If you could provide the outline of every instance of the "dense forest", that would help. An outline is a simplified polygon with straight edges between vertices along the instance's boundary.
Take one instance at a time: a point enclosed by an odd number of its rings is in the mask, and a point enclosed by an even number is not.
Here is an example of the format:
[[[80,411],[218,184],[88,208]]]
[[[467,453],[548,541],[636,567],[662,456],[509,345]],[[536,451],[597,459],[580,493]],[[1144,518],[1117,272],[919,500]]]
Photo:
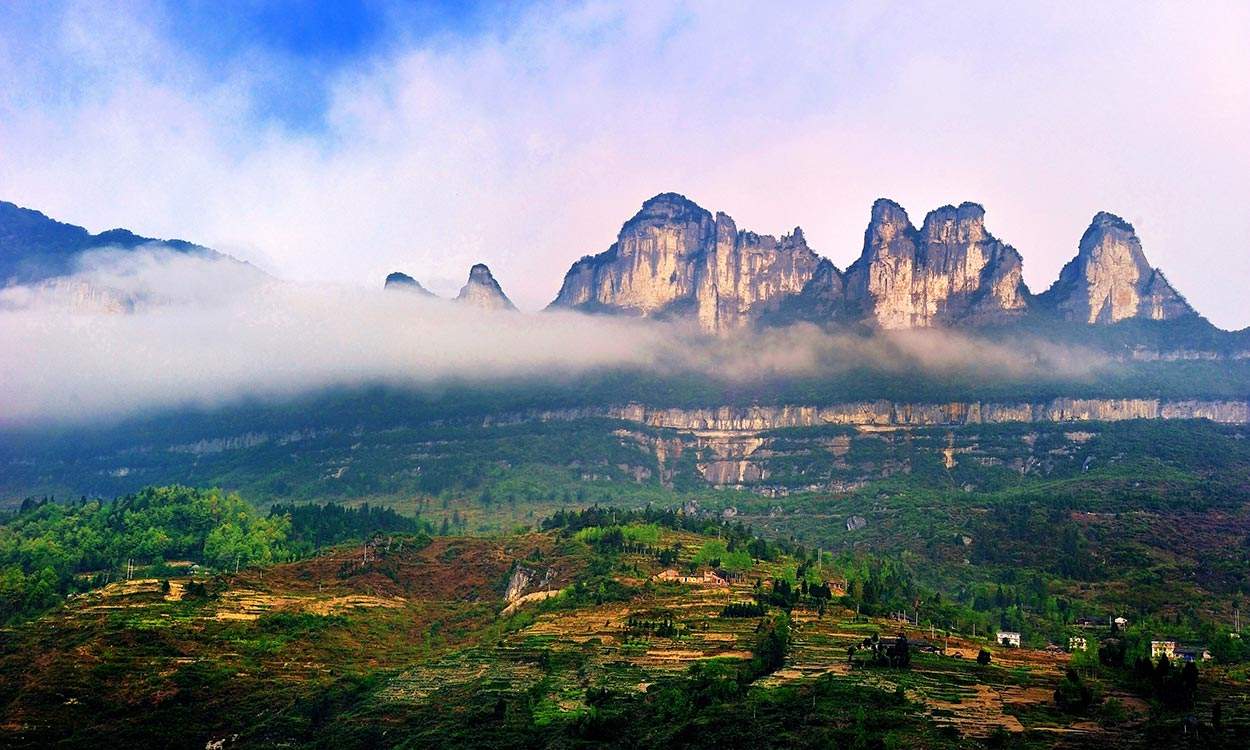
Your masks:
[[[168,576],[192,563],[211,569],[235,569],[310,555],[325,546],[365,538],[377,532],[418,533],[427,527],[417,519],[401,516],[388,508],[364,505],[356,509],[337,505],[278,506],[265,516],[237,494],[181,486],[152,487],[111,501],[81,499],[65,504],[44,500],[26,500],[14,516],[0,520],[0,623],[42,612],[70,594],[94,588],[126,575],[128,570],[142,568],[147,575]]]

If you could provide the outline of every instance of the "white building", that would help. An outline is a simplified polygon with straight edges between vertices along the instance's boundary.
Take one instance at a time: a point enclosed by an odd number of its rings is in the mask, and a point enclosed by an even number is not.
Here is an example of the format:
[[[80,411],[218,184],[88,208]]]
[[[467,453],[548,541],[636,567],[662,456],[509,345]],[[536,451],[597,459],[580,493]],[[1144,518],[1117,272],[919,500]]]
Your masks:
[[[1003,646],[1013,647],[1017,648],[1021,646],[1021,636],[1019,632],[1009,631],[998,631],[996,635],[996,642]]]

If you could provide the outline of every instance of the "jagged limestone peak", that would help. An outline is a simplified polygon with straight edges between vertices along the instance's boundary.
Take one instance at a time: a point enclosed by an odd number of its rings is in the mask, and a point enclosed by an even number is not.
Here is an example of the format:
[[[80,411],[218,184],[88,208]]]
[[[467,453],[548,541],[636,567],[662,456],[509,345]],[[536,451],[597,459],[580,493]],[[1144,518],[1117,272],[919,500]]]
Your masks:
[[[1025,310],[1029,294],[1022,282],[1020,256],[985,230],[983,206],[969,202],[944,206],[928,213],[919,231],[912,224],[905,210],[893,200],[879,199],[874,202],[861,256],[847,271],[845,281],[847,304],[857,310],[857,315],[884,329],[905,329],[948,325],[971,319],[981,321],[1017,315]]]
[[[1081,238],[1076,256],[1062,269],[1058,280],[1042,297],[1044,304],[1049,305],[1065,318],[1090,324],[1108,324],[1135,318],[1165,320],[1193,314],[1193,310],[1158,271],[1150,266],[1133,225],[1115,214],[1102,211],[1095,215]]]
[[[778,241],[776,237],[740,230],[726,213],[713,214],[684,196],[672,192],[659,194],[643,203],[642,209],[624,224],[615,243],[603,253],[582,258],[570,269],[552,306],[651,317],[691,316],[707,332],[724,332],[740,328],[782,296],[798,294],[810,278],[819,258],[808,248],[800,230]]]
[[[468,279],[456,298],[457,302],[464,302],[484,309],[499,310],[516,310],[515,306],[504,293],[488,267],[484,264],[478,263],[471,267]]]
[[[957,206],[947,205],[929,212],[926,216],[921,229],[921,234],[925,242],[959,243],[978,242],[994,238],[985,230],[984,223],[985,210],[979,203],[965,202]]]

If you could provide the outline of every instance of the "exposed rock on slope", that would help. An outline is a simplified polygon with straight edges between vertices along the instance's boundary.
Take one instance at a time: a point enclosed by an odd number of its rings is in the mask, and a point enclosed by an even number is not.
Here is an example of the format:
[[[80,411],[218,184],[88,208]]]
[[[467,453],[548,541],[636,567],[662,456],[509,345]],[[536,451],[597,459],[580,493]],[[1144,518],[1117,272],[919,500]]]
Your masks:
[[[772,323],[805,320],[821,323],[866,323],[886,330],[1000,323],[1018,319],[1035,310],[1056,310],[1067,319],[1087,324],[1111,323],[1130,318],[1170,320],[1194,313],[1158,270],[1149,267],[1131,226],[1110,214],[1100,213],[1081,241],[1079,256],[1066,266],[1060,279],[1042,298],[1034,298],[1023,281],[1021,254],[986,230],[983,207],[972,202],[930,211],[918,230],[900,205],[887,199],[875,201],[860,257],[844,273],[809,249],[800,229],[779,239],[738,229],[727,214],[712,214],[679,194],[663,193],[645,202],[638,213],[624,224],[616,242],[605,252],[580,259],[571,267],[552,306],[651,317],[687,317],[708,332],[728,332],[757,321]]]
[[[570,270],[553,305],[654,317],[689,315],[706,331],[727,332],[780,309],[782,318],[821,321],[866,319],[884,328],[926,327],[970,320],[979,322],[1017,315],[1026,309],[1030,295],[1022,280],[1020,254],[985,231],[982,207],[969,203],[930,212],[921,230],[916,230],[899,204],[884,199],[875,202],[861,258],[844,274],[809,248],[800,228],[779,239],[737,229],[732,219],[723,213],[713,215],[682,196],[666,192],[645,202],[640,212],[624,225],[616,243],[606,252],[579,260]]]
[[[459,302],[464,302],[484,309],[501,310],[515,310],[516,308],[504,293],[486,265],[482,264],[476,264],[470,269],[469,278],[455,299]]]
[[[689,315],[706,331],[718,332],[736,329],[783,298],[801,292],[821,260],[807,246],[801,229],[779,238],[738,230],[732,219],[723,213],[713,215],[679,194],[665,192],[645,202],[641,210],[622,227],[616,242],[605,253],[580,259],[570,269],[552,306],[653,317]]]
[[[886,329],[918,328],[969,321],[997,320],[1017,315],[1026,310],[1029,293],[1022,280],[1022,259],[1017,251],[994,238],[984,227],[984,208],[972,203],[942,207],[928,214],[919,232],[913,227],[904,210],[893,201],[879,200],[874,204],[862,255],[845,273],[847,303],[858,307],[865,318]]]
[[[1131,224],[1110,213],[1099,212],[1081,239],[1077,256],[1063,268],[1056,282],[1038,301],[1070,320],[1091,324],[1106,324],[1132,318],[1155,320],[1168,320],[1195,314],[1183,297],[1173,289],[1160,270],[1151,268],[1144,255],[1141,244]]]
[[[1060,398],[1038,401],[1004,402],[979,401],[930,403],[877,400],[848,402],[820,406],[798,405],[727,406],[707,408],[677,408],[651,407],[640,403],[594,408],[536,411],[514,416],[515,420],[566,421],[596,417],[605,417],[644,425],[648,427],[727,436],[732,433],[758,433],[782,429],[820,427],[833,425],[874,428],[909,428],[1018,423],[1058,423],[1109,422],[1146,419],[1178,420],[1205,419],[1224,424],[1250,425],[1250,401],[1140,398]]]
[[[384,284],[384,289],[412,292],[431,297],[435,295],[410,276],[401,272],[392,272],[386,278]]]
[[[0,289],[0,308],[53,307],[77,313],[96,313],[125,314],[134,312],[138,304],[134,296],[121,289],[92,283],[88,281],[71,277],[58,277],[45,280],[35,284]]]

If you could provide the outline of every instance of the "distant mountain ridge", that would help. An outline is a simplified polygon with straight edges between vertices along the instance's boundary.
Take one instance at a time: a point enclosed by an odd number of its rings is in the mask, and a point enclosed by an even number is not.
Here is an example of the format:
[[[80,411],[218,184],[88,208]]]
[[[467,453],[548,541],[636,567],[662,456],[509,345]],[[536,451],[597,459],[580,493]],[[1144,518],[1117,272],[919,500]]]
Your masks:
[[[237,260],[215,250],[180,239],[163,240],[140,236],[126,229],[112,229],[94,235],[82,227],[57,221],[35,210],[22,207],[0,200],[0,286],[35,283],[70,274],[75,270],[76,260],[86,251],[99,248],[117,248],[127,250],[153,245],[181,253],[198,254],[208,258]]]
[[[551,307],[649,317],[688,317],[708,332],[723,333],[760,321],[806,320],[819,323],[865,324],[882,329],[908,329],[947,326],[1001,324],[1035,315],[1098,326],[1130,319],[1165,321],[1198,316],[1190,305],[1146,259],[1132,225],[1107,212],[1098,213],[1079,244],[1078,253],[1048,292],[1034,296],[1022,279],[1023,259],[1019,251],[994,237],[985,226],[983,206],[967,202],[930,211],[918,230],[900,205],[884,198],[874,203],[861,254],[844,272],[809,248],[799,227],[779,239],[738,229],[730,217],[722,213],[712,214],[680,194],[662,193],[646,201],[639,212],[624,224],[615,243],[607,251],[579,259],[569,270]]]
[[[1022,254],[986,229],[984,207],[970,201],[929,211],[918,229],[900,204],[884,198],[873,203],[860,257],[843,271],[809,247],[801,227],[779,237],[739,229],[729,215],[708,211],[682,195],[670,192],[651,197],[622,227],[615,242],[606,251],[573,262],[549,308],[692,321],[705,332],[723,334],[756,324],[775,325],[799,321],[892,330],[938,327],[983,327],[1026,322],[1070,330],[1136,321],[1185,321],[1185,336],[1208,330],[1218,333],[1147,260],[1132,224],[1109,212],[1098,212],[1081,238],[1075,255],[1048,290],[1034,295],[1023,281]],[[77,259],[88,250],[105,247],[131,250],[148,245],[209,258],[234,258],[185,240],[147,238],[122,228],[94,234],[83,228],[51,219],[40,212],[0,201],[0,286],[42,283],[48,293],[66,295],[84,305],[125,311],[128,301],[111,299],[111,290],[67,286],[61,279],[75,271]],[[476,263],[456,300],[489,309],[516,309],[486,265]],[[434,296],[411,276],[396,271],[387,277],[384,287]]]

